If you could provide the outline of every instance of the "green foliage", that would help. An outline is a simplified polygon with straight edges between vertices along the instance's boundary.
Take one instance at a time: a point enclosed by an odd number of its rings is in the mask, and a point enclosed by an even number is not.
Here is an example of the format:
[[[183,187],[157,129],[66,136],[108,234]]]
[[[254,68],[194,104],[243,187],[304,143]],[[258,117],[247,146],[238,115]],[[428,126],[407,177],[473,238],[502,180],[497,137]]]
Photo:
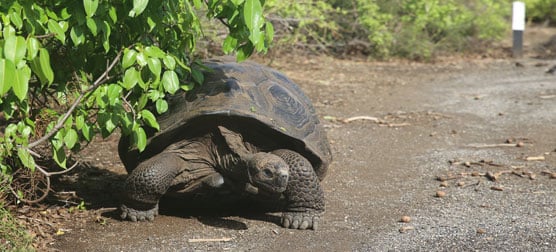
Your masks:
[[[183,90],[189,90],[204,80],[198,68],[194,66],[199,62],[194,58],[197,41],[202,37],[203,27],[199,17],[204,13],[209,18],[220,20],[229,31],[224,47],[226,53],[237,52],[237,60],[244,60],[255,52],[265,52],[272,40],[272,26],[262,15],[264,1],[258,0],[203,1],[199,0],[158,1],[138,0],[109,1],[89,0],[76,1],[72,0],[38,1],[24,0],[4,0],[0,6],[0,127],[0,168],[3,173],[9,173],[13,168],[22,166],[32,169],[36,168],[34,148],[48,141],[52,149],[52,157],[60,167],[66,167],[68,152],[79,150],[84,142],[89,142],[99,132],[104,138],[119,128],[123,134],[132,135],[133,144],[142,151],[146,144],[145,127],[160,129],[155,115],[163,113],[169,108],[164,96]],[[154,111],[147,110],[153,103]]]
[[[534,22],[543,22],[556,23],[556,0],[525,0],[523,1],[526,5],[526,15],[528,19]]]
[[[355,45],[363,48],[355,49],[376,58],[403,57],[414,59],[428,59],[441,52],[456,52],[479,49],[489,42],[498,40],[509,28],[507,20],[510,14],[511,2],[500,0],[477,0],[467,1],[445,0],[365,0],[343,1],[339,0],[286,2],[275,0],[266,0],[269,7],[270,18],[276,26],[286,20],[303,20],[305,23],[289,23],[285,32],[290,34],[279,46],[296,45],[300,43],[315,43],[328,50],[346,53]],[[285,31],[277,29],[276,34],[281,34]]]
[[[311,49],[322,49],[322,47],[326,47],[329,42],[337,37],[338,28],[334,18],[329,18],[338,12],[326,1],[307,0],[295,1],[289,1],[267,0],[266,2],[268,17],[276,27],[276,43],[272,46],[279,47],[290,45],[303,44],[307,45],[312,43],[316,48]]]
[[[449,52],[473,49],[474,44],[480,41],[495,40],[501,37],[508,26],[505,18],[509,12],[508,5],[495,0],[480,0],[464,2],[453,0],[442,1],[438,0],[400,0],[391,2],[383,6],[390,9],[399,15],[391,22],[400,29],[396,34],[396,40],[392,45],[392,54],[417,59],[429,59],[436,53],[445,51]],[[392,6],[397,3],[398,7]]]

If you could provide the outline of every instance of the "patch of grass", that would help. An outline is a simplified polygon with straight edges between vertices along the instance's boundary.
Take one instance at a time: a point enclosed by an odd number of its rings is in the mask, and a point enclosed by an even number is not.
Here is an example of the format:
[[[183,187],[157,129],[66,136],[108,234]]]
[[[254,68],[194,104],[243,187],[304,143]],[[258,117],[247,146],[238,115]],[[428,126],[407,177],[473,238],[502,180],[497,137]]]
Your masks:
[[[5,208],[5,204],[6,204],[4,195],[6,195],[7,190],[7,180],[1,178],[3,175],[0,174],[0,251],[34,251],[32,244],[32,239],[31,237],[22,225],[18,223],[15,217],[11,214],[9,210]]]

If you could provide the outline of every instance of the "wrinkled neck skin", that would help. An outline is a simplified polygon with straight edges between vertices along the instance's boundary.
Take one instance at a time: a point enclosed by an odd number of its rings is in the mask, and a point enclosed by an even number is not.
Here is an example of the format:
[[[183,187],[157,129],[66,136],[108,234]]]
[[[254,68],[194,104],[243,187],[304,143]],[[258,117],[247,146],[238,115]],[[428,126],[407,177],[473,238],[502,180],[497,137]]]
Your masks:
[[[234,153],[224,144],[213,144],[220,142],[213,139],[220,136],[212,136],[213,141],[207,143],[207,147],[211,161],[217,171],[221,173],[225,178],[225,183],[229,186],[237,187],[242,190],[246,183],[249,183],[248,164],[247,160],[243,159],[238,155]]]

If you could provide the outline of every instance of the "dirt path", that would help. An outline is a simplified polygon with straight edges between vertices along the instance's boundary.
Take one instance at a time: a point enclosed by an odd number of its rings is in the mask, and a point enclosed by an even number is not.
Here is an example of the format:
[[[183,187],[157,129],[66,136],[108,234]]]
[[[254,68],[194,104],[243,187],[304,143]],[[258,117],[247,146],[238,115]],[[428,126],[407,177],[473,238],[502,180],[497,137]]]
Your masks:
[[[280,228],[276,214],[263,214],[236,207],[204,213],[197,210],[181,211],[177,209],[162,210],[162,216],[149,223],[121,222],[111,208],[117,206],[116,195],[126,174],[115,153],[116,137],[97,144],[82,155],[82,159],[95,165],[79,174],[62,177],[66,190],[76,190],[96,215],[74,222],[49,246],[64,251],[373,251],[513,250],[555,251],[556,247],[556,179],[551,179],[549,172],[556,173],[556,75],[543,73],[556,61],[525,59],[516,64],[514,60],[460,60],[450,63],[427,64],[358,62],[319,57],[304,59],[280,59],[273,65],[302,86],[313,101],[320,116],[326,124],[335,159],[323,184],[327,201],[327,210],[318,231],[294,231]],[[380,118],[381,124],[365,119],[343,124],[337,120],[354,116],[370,116]],[[398,222],[403,214],[412,217],[409,223]],[[445,192],[445,197],[435,197],[437,191]],[[516,144],[521,141],[520,147],[511,147],[506,142]],[[442,184],[438,176],[450,178]],[[527,158],[545,159],[527,162]]]

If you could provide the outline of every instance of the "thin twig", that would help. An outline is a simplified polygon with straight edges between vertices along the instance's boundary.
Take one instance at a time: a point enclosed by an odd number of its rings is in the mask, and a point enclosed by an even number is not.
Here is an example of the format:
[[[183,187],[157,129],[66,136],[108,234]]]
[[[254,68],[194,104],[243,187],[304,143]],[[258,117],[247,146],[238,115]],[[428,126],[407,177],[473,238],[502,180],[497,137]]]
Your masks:
[[[77,162],[70,167],[62,171],[54,172],[49,172],[45,170],[39,166],[37,164],[37,167],[41,173],[42,172],[45,176],[51,177],[50,176],[54,175],[58,175],[67,173],[76,167],[80,163],[78,162]]]
[[[545,159],[545,157],[543,156],[529,156],[528,158],[527,156],[525,160],[528,161],[544,161]]]
[[[488,148],[505,147],[520,147],[520,144],[508,143],[505,143],[501,144],[471,144],[466,146],[466,147],[479,148]]]
[[[208,238],[190,239],[188,241],[189,243],[202,242],[225,242],[233,240],[231,239],[233,238],[228,238],[224,237],[226,238]]]
[[[383,122],[382,120],[376,117],[368,116],[355,116],[353,117],[348,118],[344,119],[341,119],[342,122],[347,123],[358,120],[366,120],[371,121],[376,123],[380,123]]]
[[[48,38],[53,37],[57,34],[54,33],[48,33],[50,34],[38,35],[33,36],[37,39],[44,39]]]

